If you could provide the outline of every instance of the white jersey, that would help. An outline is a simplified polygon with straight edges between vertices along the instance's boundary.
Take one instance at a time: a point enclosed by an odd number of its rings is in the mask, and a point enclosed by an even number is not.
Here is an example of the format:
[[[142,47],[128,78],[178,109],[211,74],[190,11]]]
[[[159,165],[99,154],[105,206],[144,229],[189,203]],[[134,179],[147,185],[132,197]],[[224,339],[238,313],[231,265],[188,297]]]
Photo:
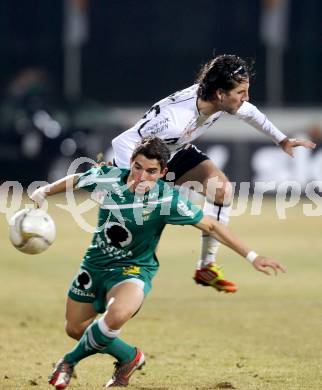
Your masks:
[[[157,136],[166,142],[171,152],[171,157],[187,144],[191,143],[205,132],[211,126],[215,123],[224,112],[220,111],[208,116],[200,114],[197,107],[197,95],[198,83],[187,88],[177,92],[161,100],[152,106],[148,112],[131,128],[113,139],[112,142],[116,165],[121,168],[128,168],[130,164],[130,158],[135,147],[142,137],[153,135]],[[271,123],[264,114],[253,105],[248,102],[244,102],[235,115],[249,124],[258,130],[269,136],[274,142],[278,143],[287,137]]]

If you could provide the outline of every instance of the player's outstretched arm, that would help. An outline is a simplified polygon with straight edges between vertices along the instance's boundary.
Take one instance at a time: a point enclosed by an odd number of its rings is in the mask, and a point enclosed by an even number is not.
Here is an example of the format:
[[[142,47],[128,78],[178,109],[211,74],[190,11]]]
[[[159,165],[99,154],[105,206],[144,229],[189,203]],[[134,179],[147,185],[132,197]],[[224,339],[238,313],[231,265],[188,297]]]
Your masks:
[[[286,269],[277,261],[276,260],[265,257],[258,255],[252,263],[255,269],[266,274],[270,276],[271,275],[271,271],[273,271],[275,275],[277,275],[279,271],[285,273]]]
[[[198,224],[194,225],[194,226],[206,232],[215,238],[223,244],[236,252],[240,255],[245,258],[251,262],[255,269],[268,275],[270,275],[272,269],[276,275],[278,271],[282,272],[286,272],[285,268],[276,260],[261,256],[256,253],[248,248],[241,239],[233,234],[227,227],[215,220],[205,215]]]
[[[80,175],[75,173],[74,175],[70,175],[56,181],[50,184],[40,187],[31,194],[30,197],[35,203],[38,208],[42,206],[47,196],[53,195],[58,193],[65,192],[69,188],[73,190],[75,189],[75,184]]]
[[[290,139],[286,138],[279,143],[279,144],[285,153],[286,153],[292,157],[294,157],[294,153],[293,148],[301,146],[302,147],[309,149],[313,149],[317,146],[316,145],[315,143],[309,140],[305,140],[299,139],[301,140],[295,139]]]

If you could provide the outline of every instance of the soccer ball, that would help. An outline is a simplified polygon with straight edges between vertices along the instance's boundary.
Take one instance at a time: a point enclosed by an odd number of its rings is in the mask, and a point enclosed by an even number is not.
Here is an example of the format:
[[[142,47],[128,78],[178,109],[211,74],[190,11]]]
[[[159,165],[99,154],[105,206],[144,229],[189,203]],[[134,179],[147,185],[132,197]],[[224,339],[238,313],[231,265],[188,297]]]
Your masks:
[[[54,221],[48,214],[47,212],[41,209],[36,209],[32,208],[30,209],[26,209],[20,210],[13,215],[9,223],[9,235],[11,243],[20,251],[27,254],[37,254],[46,250],[53,242],[56,235],[56,230]]]

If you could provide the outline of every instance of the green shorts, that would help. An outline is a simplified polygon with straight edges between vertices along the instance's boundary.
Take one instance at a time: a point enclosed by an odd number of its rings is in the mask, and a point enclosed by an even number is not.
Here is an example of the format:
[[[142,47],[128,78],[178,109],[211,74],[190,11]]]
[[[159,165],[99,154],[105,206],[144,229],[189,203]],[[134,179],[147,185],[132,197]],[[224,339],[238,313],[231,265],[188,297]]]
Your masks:
[[[92,303],[95,309],[99,313],[104,313],[106,310],[106,296],[109,290],[116,285],[126,281],[133,282],[142,288],[145,297],[153,286],[151,282],[153,275],[143,267],[134,266],[126,267],[117,267],[101,270],[94,270],[82,265],[79,271],[72,282],[67,295],[72,299],[79,302]]]

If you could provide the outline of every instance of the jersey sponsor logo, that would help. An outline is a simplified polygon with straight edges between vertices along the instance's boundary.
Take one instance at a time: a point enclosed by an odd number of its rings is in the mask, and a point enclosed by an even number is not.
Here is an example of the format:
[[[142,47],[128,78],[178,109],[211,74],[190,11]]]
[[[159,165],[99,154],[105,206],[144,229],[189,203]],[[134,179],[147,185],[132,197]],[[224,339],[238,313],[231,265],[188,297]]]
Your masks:
[[[123,273],[122,271],[123,275],[129,276],[127,275],[133,275],[135,276],[140,274],[140,267],[138,266],[129,266],[127,267],[123,267]]]
[[[177,203],[178,210],[181,215],[186,216],[193,218],[195,215],[195,213],[190,209],[189,208],[182,200],[179,200],[178,205]]]
[[[115,247],[111,245],[98,234],[95,237],[93,245],[90,247],[99,249],[108,259],[113,258],[114,260],[118,260],[126,258],[131,258],[133,257],[133,253],[131,250],[127,250],[120,248]]]
[[[142,135],[140,136],[151,135],[158,135],[166,131],[169,127],[169,123],[170,119],[168,117],[164,117],[166,118],[161,119],[155,123],[148,125],[145,129],[141,129],[140,134]]]
[[[129,245],[132,241],[132,235],[129,229],[128,229],[123,225],[117,222],[110,222],[105,225],[104,232],[107,243],[117,248],[122,248]]]

